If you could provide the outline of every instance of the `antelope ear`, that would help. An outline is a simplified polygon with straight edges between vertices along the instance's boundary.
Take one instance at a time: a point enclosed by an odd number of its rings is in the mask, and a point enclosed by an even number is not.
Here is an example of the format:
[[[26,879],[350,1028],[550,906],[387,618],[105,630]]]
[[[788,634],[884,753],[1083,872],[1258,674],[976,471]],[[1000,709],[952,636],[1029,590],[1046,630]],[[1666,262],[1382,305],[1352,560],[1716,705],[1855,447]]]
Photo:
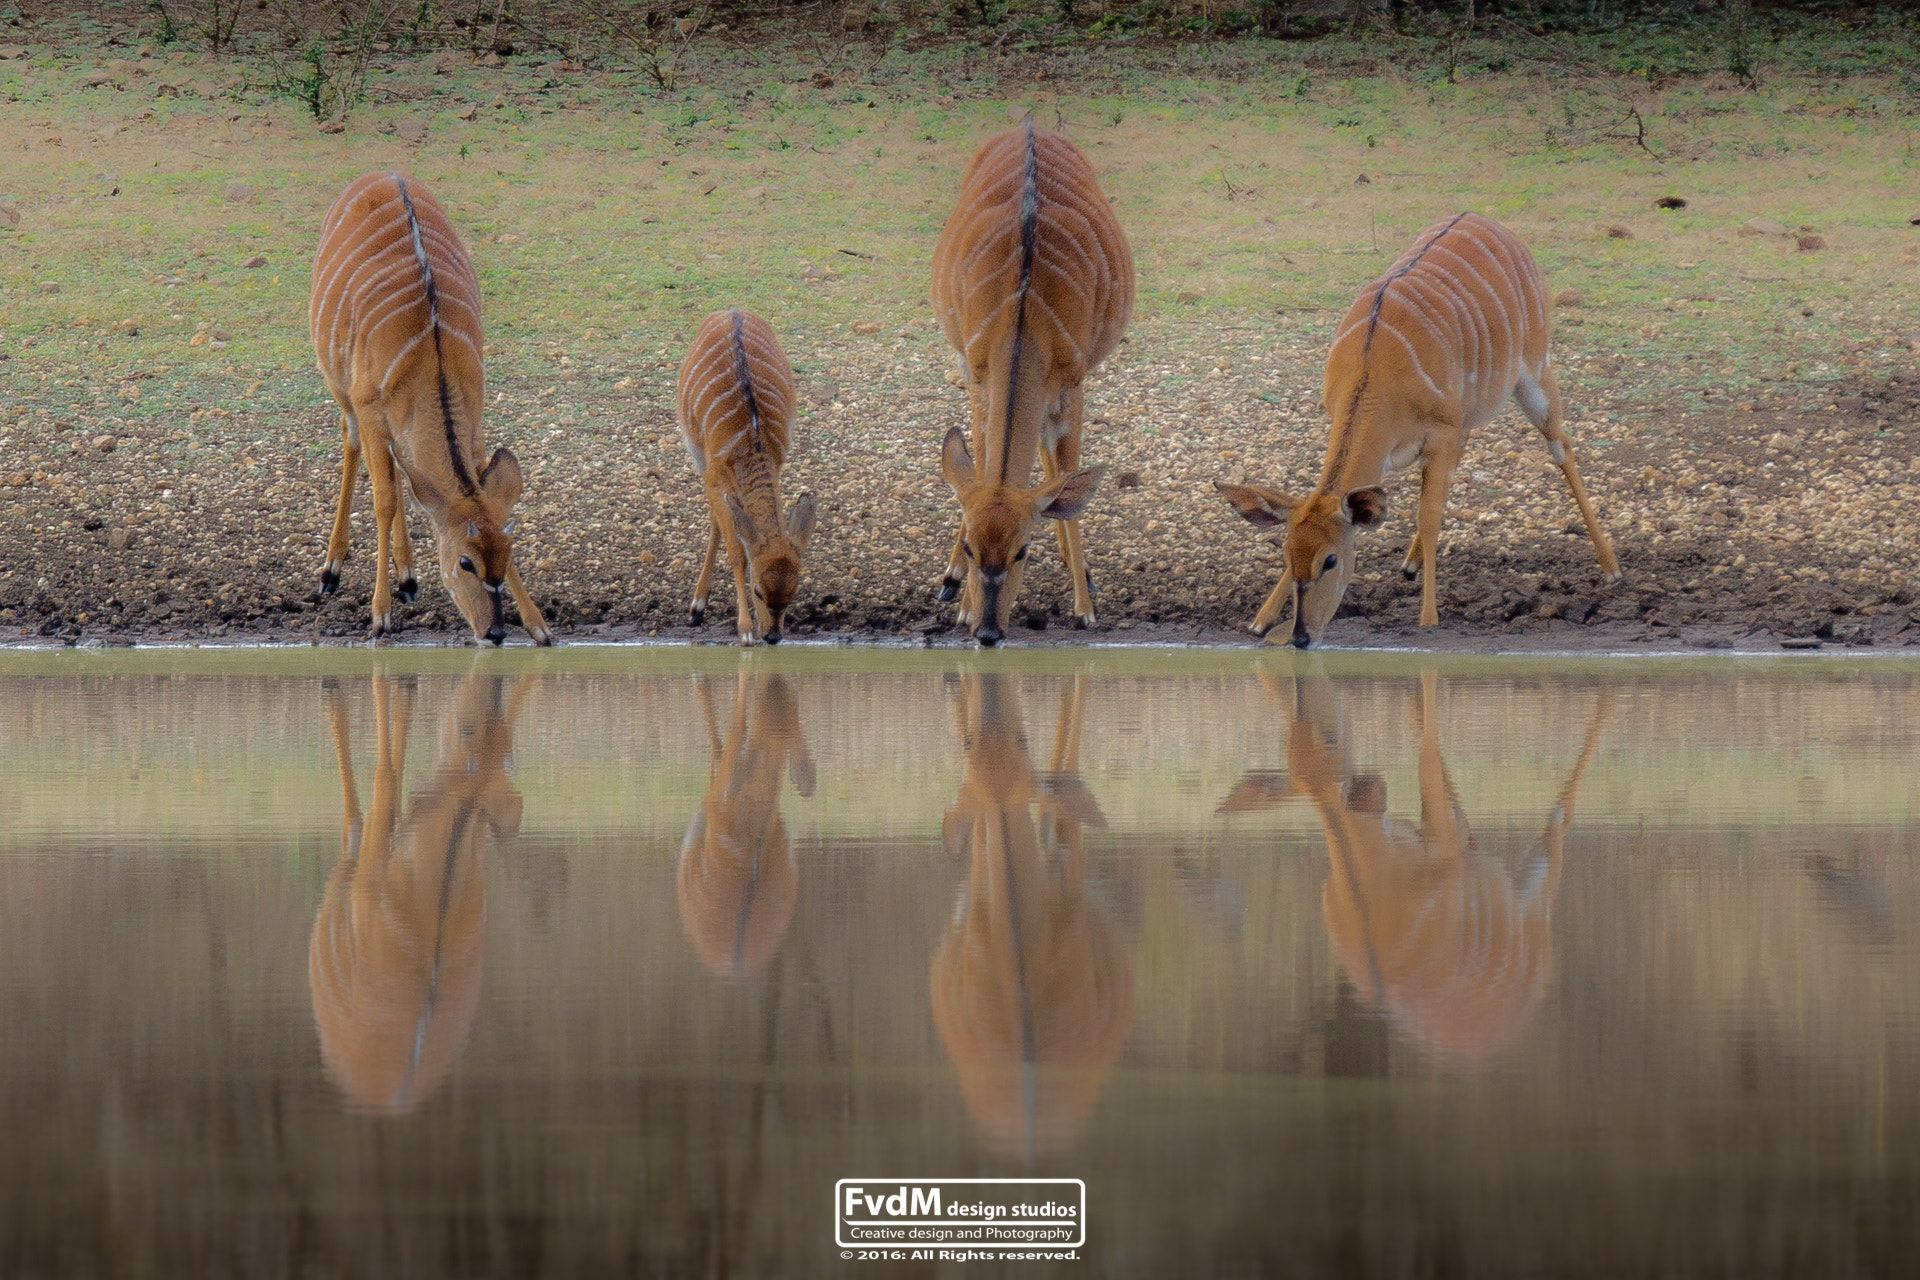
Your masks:
[[[941,464],[942,476],[957,494],[962,488],[975,482],[976,478],[975,466],[967,446],[965,433],[958,427],[952,427],[943,441]]]
[[[523,476],[515,455],[508,448],[502,447],[495,451],[479,477],[482,491],[506,508],[512,507],[522,494]]]
[[[508,520],[502,527],[501,531],[504,536],[511,538],[518,522],[514,520]]]
[[[759,535],[751,518],[737,499],[730,491],[723,495],[730,516],[734,535],[744,547],[751,547],[759,543]]]
[[[400,465],[416,501],[425,507],[438,509],[446,506],[448,501],[444,494],[423,475],[402,461]],[[399,461],[397,451],[394,460]]]
[[[1041,495],[1047,499],[1040,507],[1037,514],[1054,520],[1070,520],[1076,518],[1092,498],[1105,471],[1105,465],[1077,470],[1041,489]]]
[[[1351,523],[1358,528],[1374,528],[1384,521],[1387,509],[1387,499],[1384,489],[1377,487],[1355,489],[1347,494],[1342,508]]]
[[[1300,499],[1267,487],[1234,485],[1216,481],[1214,487],[1246,520],[1257,526],[1273,526],[1285,523],[1293,507],[1299,505]]]
[[[476,522],[470,519],[466,522],[464,530],[464,536],[468,539],[475,539],[478,535],[478,528]]]
[[[816,517],[816,503],[811,493],[798,498],[790,510],[788,521],[788,538],[804,554],[814,530]]]

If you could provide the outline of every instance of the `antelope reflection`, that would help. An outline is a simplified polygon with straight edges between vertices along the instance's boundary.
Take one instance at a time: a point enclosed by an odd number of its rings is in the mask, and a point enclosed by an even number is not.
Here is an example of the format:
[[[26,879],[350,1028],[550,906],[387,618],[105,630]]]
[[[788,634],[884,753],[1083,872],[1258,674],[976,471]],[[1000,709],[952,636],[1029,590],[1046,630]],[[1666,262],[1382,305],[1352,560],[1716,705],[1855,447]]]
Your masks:
[[[815,794],[815,770],[799,721],[797,700],[782,676],[740,673],[727,738],[722,742],[708,682],[697,683],[712,753],[709,788],[700,810],[691,819],[683,843],[678,874],[678,898],[682,923],[700,959],[714,973],[728,977],[748,976],[765,966],[777,952],[790,925],[797,902],[798,875],[791,840],[778,809],[784,773],[803,798]]]
[[[1096,1102],[1103,1078],[1119,1054],[1132,1012],[1132,974],[1123,941],[1109,917],[1085,898],[1082,828],[1106,826],[1101,810],[1078,775],[1079,737],[1089,683],[1076,675],[1061,704],[1050,769],[1037,773],[1030,760],[1014,681],[1005,675],[968,673],[962,677],[957,709],[966,757],[964,784],[942,827],[947,850],[969,857],[969,879],[931,969],[932,1009],[939,1036],[956,1067],[969,1112],[995,1146],[1028,1155],[1069,1142]]]
[[[1226,813],[1270,808],[1296,795],[1310,798],[1323,824],[1331,867],[1323,891],[1323,915],[1335,957],[1362,1000],[1385,1012],[1392,1024],[1444,1057],[1481,1060],[1516,1038],[1529,1022],[1552,977],[1551,915],[1561,872],[1563,843],[1578,789],[1605,722],[1613,693],[1601,691],[1578,757],[1537,839],[1516,859],[1480,850],[1469,828],[1443,758],[1435,710],[1437,677],[1431,669],[1421,674],[1419,780],[1420,826],[1389,817],[1384,779],[1353,769],[1342,695],[1326,677],[1298,680],[1282,696],[1292,703],[1287,772],[1249,771],[1219,808]]]
[[[327,699],[345,806],[341,860],[329,879],[310,941],[308,978],[326,1072],[354,1111],[398,1116],[419,1106],[441,1085],[469,1032],[480,996],[485,909],[480,860],[488,830],[507,837],[517,832],[523,805],[510,780],[513,715],[531,683],[525,676],[508,698],[503,678],[473,674],[461,684],[443,723],[434,770],[400,814],[403,772],[416,682],[377,677],[372,682],[377,744],[371,804],[363,816],[352,763],[345,701],[338,685],[329,681]]]

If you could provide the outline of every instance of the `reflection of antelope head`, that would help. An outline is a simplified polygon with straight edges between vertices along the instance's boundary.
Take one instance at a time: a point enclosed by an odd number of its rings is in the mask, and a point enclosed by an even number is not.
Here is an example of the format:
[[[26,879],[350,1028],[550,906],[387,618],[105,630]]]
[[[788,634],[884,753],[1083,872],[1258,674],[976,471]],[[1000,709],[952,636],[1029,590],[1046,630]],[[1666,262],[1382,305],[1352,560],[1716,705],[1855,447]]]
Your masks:
[[[963,676],[959,715],[966,755],[966,779],[942,829],[948,848],[969,856],[970,876],[947,936],[935,955],[931,979],[933,1014],[941,1039],[957,1068],[969,1111],[996,1146],[1028,1155],[1069,1141],[1096,1102],[1104,1074],[1118,1056],[1132,1012],[1132,976],[1122,938],[1105,913],[1087,903],[1083,887],[1082,825],[1105,827],[1104,817],[1078,774],[1078,752],[1087,681],[1078,675],[1062,703],[1050,771],[1037,773],[1031,765],[1012,678],[1001,674]]]
[[[1265,773],[1248,773],[1220,808],[1224,811],[1264,808],[1294,794],[1307,796],[1319,812],[1331,864],[1323,895],[1323,912],[1334,954],[1362,998],[1385,1011],[1395,1026],[1444,1056],[1481,1059],[1513,1040],[1528,1023],[1552,976],[1551,913],[1560,874],[1563,841],[1579,785],[1607,716],[1611,693],[1602,691],[1578,758],[1539,837],[1516,866],[1477,847],[1442,759],[1435,713],[1437,675],[1422,672],[1419,827],[1387,816],[1386,783],[1376,774],[1354,772],[1339,692],[1324,677],[1295,686],[1285,782]]]
[[[434,771],[400,814],[400,794],[413,697],[410,680],[396,689],[384,676],[372,680],[378,747],[371,807],[362,818],[351,758],[345,701],[337,685],[328,687],[329,710],[345,802],[341,860],[330,878],[312,931],[308,976],[326,1071],[354,1110],[398,1115],[418,1107],[442,1082],[469,1031],[478,1003],[482,965],[484,902],[480,858],[488,829],[503,836],[517,833],[523,806],[510,781],[513,716],[530,676],[506,699],[503,678],[475,674],[462,683],[444,724]]]
[[[703,963],[716,974],[737,978],[757,971],[775,955],[791,922],[797,899],[797,870],[790,839],[779,812],[782,775],[788,775],[803,798],[813,796],[816,774],[799,721],[797,700],[782,677],[741,672],[730,725],[724,745],[720,738],[710,690],[704,679],[698,685],[712,750],[709,790],[684,837],[678,876],[678,901],[683,925]]]

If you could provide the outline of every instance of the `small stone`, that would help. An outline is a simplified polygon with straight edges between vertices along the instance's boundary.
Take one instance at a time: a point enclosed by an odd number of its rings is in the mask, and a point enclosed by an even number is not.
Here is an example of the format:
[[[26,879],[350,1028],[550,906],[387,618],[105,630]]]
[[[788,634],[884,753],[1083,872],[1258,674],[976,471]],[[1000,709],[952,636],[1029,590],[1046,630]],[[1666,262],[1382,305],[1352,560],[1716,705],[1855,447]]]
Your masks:
[[[1634,240],[1634,235],[1628,228],[1618,225],[1612,225],[1607,228],[1606,235],[1608,239],[1627,240]]]
[[[228,330],[223,327],[214,327],[209,331],[212,339],[219,342],[231,342],[233,339],[233,334]]]
[[[875,322],[862,320],[852,321],[850,327],[854,333],[862,335],[878,334],[880,326]]]
[[[1737,233],[1744,238],[1767,236],[1786,236],[1789,230],[1785,225],[1774,220],[1757,217],[1744,222]]]
[[[100,453],[112,453],[117,446],[117,439],[111,435],[101,435],[94,438],[92,442],[93,448]]]
[[[1183,305],[1196,303],[1202,299],[1203,294],[1197,291],[1189,290],[1183,290],[1177,296],[1177,302]]]
[[[1142,478],[1139,472],[1128,470],[1118,474],[1115,481],[1116,487],[1120,489],[1136,489],[1142,487]]]
[[[809,81],[816,89],[829,89],[834,87],[835,79],[824,71],[815,71],[810,77]]]
[[[5,476],[5,486],[17,488],[26,487],[30,482],[30,474],[23,471],[16,471]]]
[[[1827,246],[1823,237],[1817,234],[1806,234],[1798,237],[1796,243],[1798,250],[1802,252],[1812,252],[1822,250]]]
[[[205,345],[208,340],[208,336],[205,330],[194,334],[188,341],[189,347],[197,347]]]
[[[473,120],[477,113],[477,106],[473,103],[466,103],[456,111],[456,118],[465,121]]]
[[[131,531],[123,527],[116,527],[109,530],[107,542],[110,549],[115,550],[126,550],[130,546],[131,538]]]
[[[267,265],[267,258],[263,255],[256,254],[250,257],[241,264],[242,269],[255,269],[263,267]]]
[[[111,72],[103,70],[88,72],[83,79],[83,83],[88,87],[101,87],[109,84],[115,79]]]
[[[24,58],[27,54],[27,50],[21,46],[13,45],[0,46],[0,60],[15,60]]]
[[[225,190],[227,199],[236,202],[243,202],[251,199],[253,192],[246,183],[238,181],[228,182]]]
[[[657,558],[653,552],[649,550],[641,550],[639,557],[640,564],[649,565],[656,563]]]
[[[52,295],[61,293],[61,285],[53,281],[42,281],[39,286],[42,293]]]
[[[342,121],[335,119],[323,122],[317,127],[320,133],[332,135],[344,134],[345,126]]]
[[[395,133],[404,141],[417,144],[425,140],[428,134],[428,127],[425,121],[414,116],[397,123]]]
[[[1558,307],[1581,307],[1584,302],[1584,297],[1578,290],[1570,289],[1565,289],[1558,292],[1553,299],[1553,306]]]

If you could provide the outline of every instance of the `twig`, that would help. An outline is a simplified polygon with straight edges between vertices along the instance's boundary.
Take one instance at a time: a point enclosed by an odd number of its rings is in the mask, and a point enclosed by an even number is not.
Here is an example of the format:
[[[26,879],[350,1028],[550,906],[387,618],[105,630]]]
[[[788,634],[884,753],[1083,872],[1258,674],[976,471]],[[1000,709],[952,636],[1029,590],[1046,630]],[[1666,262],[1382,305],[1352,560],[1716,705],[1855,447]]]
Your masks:
[[[875,255],[844,248],[839,248],[837,252],[854,258],[869,261],[875,261]]]

